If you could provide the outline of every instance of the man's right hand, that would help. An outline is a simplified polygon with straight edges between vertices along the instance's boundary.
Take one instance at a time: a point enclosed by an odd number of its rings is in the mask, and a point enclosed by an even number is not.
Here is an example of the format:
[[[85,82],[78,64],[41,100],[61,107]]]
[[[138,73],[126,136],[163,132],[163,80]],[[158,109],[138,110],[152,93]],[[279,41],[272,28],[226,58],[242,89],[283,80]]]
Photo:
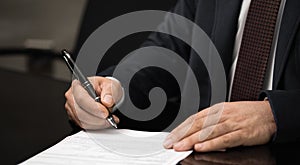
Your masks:
[[[74,80],[71,86],[65,94],[66,99],[65,108],[70,118],[79,126],[84,129],[103,129],[111,126],[106,120],[108,113],[107,108],[111,107],[120,100],[123,94],[122,89],[120,83],[114,80],[107,78],[96,76],[89,78],[96,92],[100,97],[102,103],[98,103],[91,97],[89,95],[85,89],[83,88],[78,80]],[[113,116],[116,122],[119,123],[119,117]]]

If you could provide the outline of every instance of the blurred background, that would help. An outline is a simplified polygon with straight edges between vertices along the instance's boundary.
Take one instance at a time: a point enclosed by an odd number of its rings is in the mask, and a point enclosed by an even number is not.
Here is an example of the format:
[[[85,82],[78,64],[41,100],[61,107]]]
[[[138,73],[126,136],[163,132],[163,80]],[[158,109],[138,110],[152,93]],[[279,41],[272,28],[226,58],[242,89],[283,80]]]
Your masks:
[[[0,143],[1,163],[9,164],[13,164],[21,162],[53,145],[74,132],[74,128],[70,124],[64,108],[64,93],[68,89],[71,78],[71,74],[65,64],[59,56],[62,49],[66,49],[76,55],[81,46],[89,35],[98,27],[111,19],[126,13],[139,10],[169,10],[176,2],[176,0],[142,0],[108,0],[28,0],[24,1],[16,0],[0,0],[0,97],[1,113],[0,118],[1,132]],[[105,60],[107,65],[104,68],[116,63],[124,55],[138,47],[148,35],[148,33],[127,37],[119,42],[111,48],[110,52]]]
[[[61,60],[57,59],[50,61],[50,58],[42,58],[37,55],[35,59],[29,56],[20,50],[25,48],[40,49],[55,51],[58,51],[64,48],[71,50],[74,48],[77,35],[80,27],[81,17],[87,3],[87,0],[58,0],[48,1],[28,0],[24,1],[14,0],[0,0],[0,47],[3,53],[1,54],[0,61],[0,67],[21,72],[28,72],[28,71],[44,73],[52,77],[63,80],[70,80],[70,74]],[[5,54],[3,49],[10,49],[11,52]]]

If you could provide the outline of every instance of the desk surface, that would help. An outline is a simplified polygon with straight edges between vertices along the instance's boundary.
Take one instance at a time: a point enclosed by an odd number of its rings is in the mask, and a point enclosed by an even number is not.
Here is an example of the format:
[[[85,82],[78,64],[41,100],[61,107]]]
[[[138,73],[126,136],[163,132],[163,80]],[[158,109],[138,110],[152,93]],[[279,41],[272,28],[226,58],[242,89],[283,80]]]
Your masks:
[[[2,126],[0,139],[1,147],[1,164],[13,163],[17,163],[26,159],[44,150],[61,140],[72,132],[72,129],[68,122],[67,115],[64,109],[64,93],[69,86],[69,83],[56,80],[50,78],[2,70],[0,69],[1,84],[0,87],[0,99],[1,106],[0,125]],[[300,164],[299,143],[291,143],[291,144],[249,147],[231,149],[225,152],[201,153],[194,153],[180,163],[181,165],[190,164],[287,164],[287,162],[292,162],[292,164]]]
[[[59,81],[46,77],[15,72],[0,69],[0,74],[1,80],[0,91],[1,114],[0,116],[1,134],[0,138],[1,148],[1,162],[16,163],[24,160],[34,155],[59,141],[66,136],[71,133],[72,129],[68,122],[67,114],[64,109],[64,93],[69,86],[68,82]]]
[[[225,164],[231,165],[235,164],[248,165],[258,165],[256,164],[270,165],[300,164],[300,160],[299,158],[300,154],[299,150],[300,144],[293,143],[295,144],[268,145],[257,146],[249,147],[242,147],[230,149],[225,152],[198,153],[193,153],[185,159],[180,162],[181,165],[218,165],[222,164],[227,165]]]

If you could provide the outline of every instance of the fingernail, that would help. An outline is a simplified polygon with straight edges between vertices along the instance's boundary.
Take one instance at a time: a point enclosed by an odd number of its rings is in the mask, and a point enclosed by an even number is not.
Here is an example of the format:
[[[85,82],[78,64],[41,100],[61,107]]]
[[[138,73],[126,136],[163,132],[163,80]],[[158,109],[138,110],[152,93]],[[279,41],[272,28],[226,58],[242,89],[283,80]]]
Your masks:
[[[103,102],[108,103],[106,104],[111,104],[112,102],[112,96],[110,95],[105,95],[104,100],[103,98]]]
[[[174,144],[173,148],[180,149],[184,147],[184,142],[179,142],[175,144]]]
[[[164,147],[167,148],[171,148],[173,144],[173,140],[171,139],[166,139],[163,144]]]

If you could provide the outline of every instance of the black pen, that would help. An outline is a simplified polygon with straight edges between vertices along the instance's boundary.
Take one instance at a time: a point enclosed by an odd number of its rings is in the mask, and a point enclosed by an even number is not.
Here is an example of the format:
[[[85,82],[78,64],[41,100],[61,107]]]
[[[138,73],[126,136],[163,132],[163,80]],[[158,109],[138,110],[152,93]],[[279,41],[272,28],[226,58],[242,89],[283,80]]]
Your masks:
[[[101,103],[101,99],[100,98],[95,91],[91,83],[82,73],[75,63],[72,59],[69,53],[65,50],[63,50],[62,53],[63,53],[63,57],[67,65],[70,70],[74,75],[80,82],[84,89],[86,89],[86,90],[93,99],[98,102]],[[107,110],[109,115],[108,116],[106,119],[110,124],[112,126],[115,128],[117,128],[117,125],[114,119],[113,118],[112,114],[108,108]]]

